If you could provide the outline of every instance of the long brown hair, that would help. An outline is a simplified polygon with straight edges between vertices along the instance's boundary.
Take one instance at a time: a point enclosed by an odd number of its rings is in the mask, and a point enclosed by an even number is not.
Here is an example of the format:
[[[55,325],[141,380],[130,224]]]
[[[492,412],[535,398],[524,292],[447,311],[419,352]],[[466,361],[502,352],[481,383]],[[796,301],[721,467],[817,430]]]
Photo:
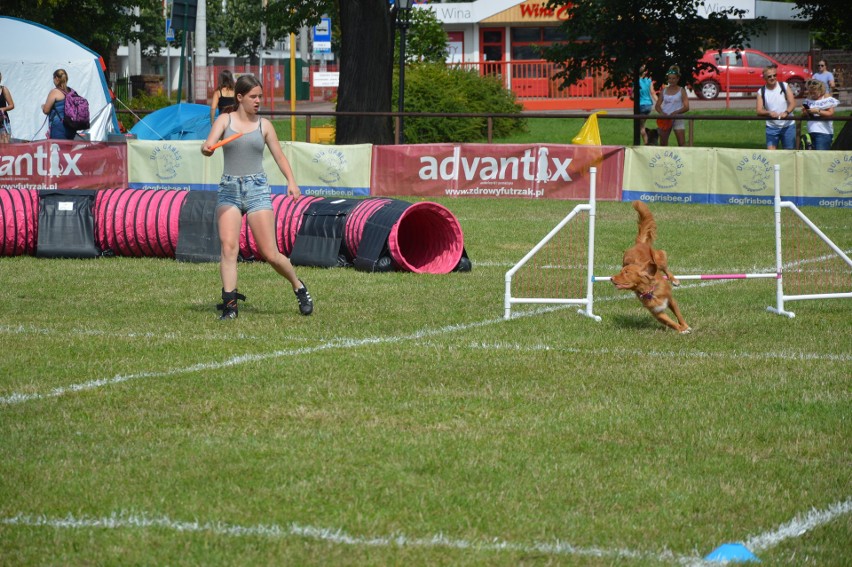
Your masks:
[[[56,87],[65,92],[67,89],[68,75],[64,69],[58,69],[53,72],[53,77],[59,79],[59,83]]]
[[[228,113],[236,111],[240,103],[239,98],[240,96],[244,96],[256,87],[264,88],[262,84],[254,75],[246,74],[247,75],[242,75],[238,78],[234,87],[235,95],[235,103],[225,108],[223,112]]]

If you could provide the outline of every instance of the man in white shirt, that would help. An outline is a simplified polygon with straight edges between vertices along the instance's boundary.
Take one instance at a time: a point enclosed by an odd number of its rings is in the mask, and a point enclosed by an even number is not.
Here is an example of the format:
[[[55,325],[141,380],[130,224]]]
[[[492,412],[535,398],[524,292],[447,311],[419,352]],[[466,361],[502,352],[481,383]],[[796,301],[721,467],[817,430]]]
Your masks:
[[[775,149],[780,145],[784,149],[795,149],[795,121],[788,119],[793,116],[793,111],[796,105],[792,91],[787,84],[777,82],[777,68],[773,66],[766,66],[763,71],[765,86],[760,88],[757,92],[757,116],[765,116],[769,118],[766,122],[766,146],[770,151]]]

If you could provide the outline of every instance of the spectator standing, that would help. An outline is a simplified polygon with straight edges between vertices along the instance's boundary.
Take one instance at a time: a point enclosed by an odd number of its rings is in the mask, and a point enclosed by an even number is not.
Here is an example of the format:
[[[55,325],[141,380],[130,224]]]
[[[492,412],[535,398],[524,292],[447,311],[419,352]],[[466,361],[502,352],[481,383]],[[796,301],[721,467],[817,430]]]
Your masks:
[[[840,102],[827,93],[825,83],[819,79],[811,79],[806,83],[807,97],[802,105],[802,114],[810,118],[807,123],[807,129],[815,150],[830,150],[834,134],[833,121],[825,119],[834,115],[835,109]]]
[[[658,126],[660,130],[660,146],[667,146],[670,135],[673,129],[679,146],[685,146],[685,120],[671,118],[671,117],[684,114],[689,111],[689,105],[688,96],[685,89],[679,85],[680,75],[679,67],[672,65],[666,73],[667,86],[662,90],[656,101],[656,110],[663,116],[663,120],[658,120]]]
[[[279,251],[275,236],[275,225],[269,185],[262,163],[264,148],[268,148],[277,166],[288,182],[287,193],[295,200],[302,196],[291,167],[282,150],[275,131],[270,121],[257,115],[263,93],[260,81],[252,75],[242,75],[235,84],[236,105],[216,119],[201,149],[202,155],[211,156],[214,152],[211,148],[222,138],[241,135],[223,146],[224,169],[218,190],[216,217],[221,246],[220,270],[223,303],[218,307],[223,311],[220,320],[235,319],[238,315],[238,300],[246,300],[237,290],[237,266],[242,215],[246,215],[246,221],[254,237],[261,255],[274,269],[290,283],[298,301],[301,315],[310,315],[313,310],[313,301],[304,284],[297,276],[289,259]]]
[[[11,127],[9,119],[8,112],[14,109],[15,107],[14,101],[11,93],[7,87],[2,84],[2,75],[0,72],[0,143],[9,143],[11,138]]]
[[[213,98],[211,102],[210,113],[211,125],[214,121],[217,113],[221,115],[228,108],[236,103],[234,88],[235,85],[232,72],[229,70],[222,70],[219,75],[219,83],[217,88],[214,92]]]
[[[818,72],[813,74],[812,79],[820,80],[826,85],[826,91],[829,95],[833,93],[836,87],[835,80],[833,73],[829,71],[825,60],[820,60],[817,65],[818,69]]]
[[[639,91],[639,113],[643,115],[649,115],[656,105],[657,99],[657,95],[651,78],[646,66],[644,65],[640,68]],[[648,146],[649,140],[648,133],[646,129],[646,119],[640,119],[640,133],[644,144]]]
[[[43,113],[49,116],[49,138],[54,139],[63,139],[70,140],[75,137],[76,131],[66,129],[63,122],[65,115],[65,100],[68,89],[67,83],[68,79],[67,72],[63,69],[56,69],[53,74],[53,79],[54,87],[49,93],[45,102],[42,107]]]
[[[766,147],[770,150],[776,149],[780,144],[783,149],[795,149],[795,138],[796,134],[794,121],[790,119],[793,115],[796,104],[792,91],[787,84],[777,81],[777,69],[773,64],[764,68],[763,73],[765,85],[756,92],[757,108],[757,115],[770,118],[766,123]]]

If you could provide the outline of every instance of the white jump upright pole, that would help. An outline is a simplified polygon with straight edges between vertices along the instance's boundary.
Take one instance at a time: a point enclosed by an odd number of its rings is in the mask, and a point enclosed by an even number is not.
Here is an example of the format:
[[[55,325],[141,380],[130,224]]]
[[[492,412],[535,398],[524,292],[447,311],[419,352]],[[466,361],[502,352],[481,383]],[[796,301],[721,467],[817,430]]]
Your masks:
[[[589,230],[588,255],[587,264],[588,268],[586,281],[587,289],[585,308],[577,311],[581,314],[597,321],[601,321],[601,317],[594,314],[593,309],[594,261],[595,241],[596,197],[596,189],[597,167],[590,167]]]
[[[774,202],[775,230],[776,252],[776,271],[777,275],[776,284],[776,307],[767,307],[768,311],[791,318],[795,317],[795,313],[784,310],[783,277],[782,244],[782,231],[781,216],[782,210],[780,180],[780,165],[776,164],[774,167],[774,187],[775,191]]]

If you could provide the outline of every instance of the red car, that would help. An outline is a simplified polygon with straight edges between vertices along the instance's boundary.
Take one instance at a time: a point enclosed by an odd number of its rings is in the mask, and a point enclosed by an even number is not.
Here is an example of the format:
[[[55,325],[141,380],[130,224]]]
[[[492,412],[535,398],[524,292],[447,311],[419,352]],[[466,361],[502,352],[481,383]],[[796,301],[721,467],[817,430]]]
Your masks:
[[[763,68],[774,63],[778,69],[778,81],[788,83],[794,95],[798,97],[804,95],[804,84],[812,75],[811,71],[805,67],[780,63],[762,52],[751,49],[724,49],[720,54],[718,50],[708,50],[700,61],[716,66],[717,71],[707,70],[699,72],[696,76],[695,94],[701,99],[714,99],[722,92],[743,92],[752,93],[765,84],[762,76]]]

